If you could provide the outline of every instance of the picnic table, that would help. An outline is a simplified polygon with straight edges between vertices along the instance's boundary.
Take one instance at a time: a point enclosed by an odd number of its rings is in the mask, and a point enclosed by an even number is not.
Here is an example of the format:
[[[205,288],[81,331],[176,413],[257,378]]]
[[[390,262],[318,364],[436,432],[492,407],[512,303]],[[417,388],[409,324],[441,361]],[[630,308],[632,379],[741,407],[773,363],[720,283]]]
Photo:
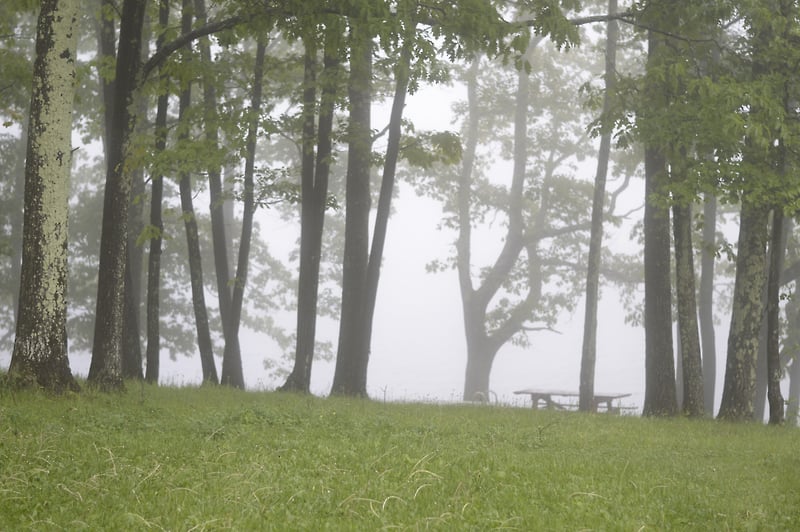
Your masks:
[[[573,402],[563,402],[572,398],[579,398],[580,394],[578,392],[562,390],[525,389],[512,392],[518,395],[530,395],[532,402],[532,407],[537,410],[542,402],[544,408],[551,409],[574,409],[578,406]],[[614,402],[631,395],[630,393],[595,393],[592,407],[592,411],[597,411],[602,406],[605,412],[616,414],[620,414],[620,407],[617,402],[616,406]]]

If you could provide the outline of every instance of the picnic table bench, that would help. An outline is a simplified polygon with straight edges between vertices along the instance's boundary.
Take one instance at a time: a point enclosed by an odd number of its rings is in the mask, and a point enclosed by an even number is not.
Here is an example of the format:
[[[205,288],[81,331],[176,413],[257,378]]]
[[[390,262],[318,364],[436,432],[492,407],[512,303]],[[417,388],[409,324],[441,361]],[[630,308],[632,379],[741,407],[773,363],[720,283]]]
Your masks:
[[[573,402],[564,402],[564,399],[577,398],[581,395],[577,392],[561,390],[552,390],[525,389],[512,392],[518,395],[530,395],[532,402],[532,407],[537,410],[542,402],[544,408],[551,409],[576,409],[578,405]],[[598,411],[601,406],[604,407],[604,411],[613,414],[619,414],[621,409],[618,403],[615,406],[615,401],[630,396],[630,393],[595,393],[592,407],[592,411]]]

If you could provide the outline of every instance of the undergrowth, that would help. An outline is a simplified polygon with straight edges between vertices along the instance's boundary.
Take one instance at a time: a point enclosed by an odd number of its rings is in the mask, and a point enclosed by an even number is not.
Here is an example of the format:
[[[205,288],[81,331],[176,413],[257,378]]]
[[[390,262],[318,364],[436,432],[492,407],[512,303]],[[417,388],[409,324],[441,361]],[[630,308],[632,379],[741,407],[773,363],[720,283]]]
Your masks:
[[[677,419],[646,419],[467,405],[396,404],[339,398],[325,399],[277,393],[248,393],[218,388],[159,388],[129,382],[123,394],[80,393],[57,397],[31,391],[0,390],[0,529],[71,530],[381,530],[586,530],[790,530],[800,528],[800,430]]]

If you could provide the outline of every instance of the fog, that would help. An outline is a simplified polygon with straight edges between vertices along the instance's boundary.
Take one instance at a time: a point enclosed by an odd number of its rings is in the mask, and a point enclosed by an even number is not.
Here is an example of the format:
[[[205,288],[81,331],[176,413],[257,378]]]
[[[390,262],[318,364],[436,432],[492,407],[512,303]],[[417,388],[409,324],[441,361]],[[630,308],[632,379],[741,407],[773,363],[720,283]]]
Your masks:
[[[453,231],[438,228],[443,213],[435,200],[417,196],[411,187],[401,181],[388,231],[376,309],[367,391],[373,399],[396,401],[460,401],[466,363],[466,345],[456,271],[426,273],[426,264],[449,253],[457,235]],[[494,362],[490,387],[492,401],[514,405],[528,405],[530,400],[512,393],[523,388],[578,390],[584,311],[581,302],[572,313],[561,315],[555,331],[531,332],[529,348],[504,345]],[[644,330],[625,323],[625,313],[618,291],[607,283],[601,290],[598,330],[595,390],[632,394],[621,404],[641,410],[644,394]],[[456,130],[448,103],[465,96],[459,87],[428,87],[409,97],[406,114],[419,130]],[[273,389],[283,382],[269,377],[263,359],[285,357],[264,333],[243,329],[241,336],[245,379],[248,389]],[[258,218],[274,254],[289,253],[296,244],[300,224],[285,221],[269,211],[261,211]],[[199,355],[172,360],[162,355],[161,383],[176,385],[197,385],[202,379]],[[621,228],[607,228],[603,243],[614,251],[641,252],[639,244],[630,242],[630,227],[641,218],[641,211],[635,211]],[[312,374],[311,392],[326,396],[332,383],[334,362],[316,361]],[[717,405],[721,394],[728,316],[720,316],[717,331]],[[643,184],[635,179],[619,199],[618,212],[626,212],[640,206],[643,200]],[[85,376],[88,372],[90,353],[72,353],[69,358],[74,374]],[[318,339],[335,342],[339,327],[333,320],[320,320]],[[490,230],[479,234],[474,253],[477,258],[498,242]],[[581,179],[593,180],[595,161],[589,160],[579,169]],[[287,311],[276,318],[286,329],[293,331],[296,317]],[[388,109],[378,105],[374,124],[379,130]],[[0,354],[0,366],[7,368],[11,353]],[[258,290],[251,283],[246,290]],[[618,185],[611,180],[609,190]]]

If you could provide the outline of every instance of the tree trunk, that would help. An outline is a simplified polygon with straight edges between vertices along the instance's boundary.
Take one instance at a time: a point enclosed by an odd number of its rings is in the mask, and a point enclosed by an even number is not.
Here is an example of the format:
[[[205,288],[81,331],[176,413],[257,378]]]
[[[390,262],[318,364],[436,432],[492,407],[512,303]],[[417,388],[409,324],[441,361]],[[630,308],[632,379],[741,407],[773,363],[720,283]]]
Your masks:
[[[78,8],[77,0],[43,0],[37,23],[36,56],[34,66],[25,175],[22,269],[15,342],[8,373],[15,384],[26,385],[34,384],[56,392],[79,389],[70,371],[67,348],[66,318],[68,214],[69,185],[71,158],[72,109],[75,90],[75,66]]]
[[[647,147],[645,156],[646,196],[644,217],[645,321],[646,351],[645,355],[646,387],[643,414],[655,416],[664,415],[674,415],[677,411],[672,331],[670,264],[670,241],[669,210],[664,206],[664,200],[656,195],[663,195],[666,185],[664,159],[654,147]]]
[[[104,390],[119,389],[123,387],[121,369],[124,301],[125,268],[127,257],[127,220],[131,186],[129,169],[125,168],[125,154],[135,121],[135,115],[131,110],[133,92],[136,88],[141,56],[141,45],[143,21],[146,4],[145,0],[125,0],[122,9],[119,45],[116,67],[113,114],[111,118],[113,134],[109,136],[106,155],[107,165],[99,262],[98,291],[92,358],[88,378],[90,383]]]
[[[258,128],[261,105],[266,45],[265,37],[258,40],[254,70],[254,80],[251,98],[251,118],[246,143],[246,153],[243,197],[243,215],[236,275],[232,294],[231,317],[231,342],[227,342],[223,357],[222,383],[243,390],[245,386],[238,336],[245,288],[248,274],[249,259],[255,206],[254,201],[254,169]]]
[[[594,411],[594,393],[597,339],[599,284],[603,231],[603,218],[611,140],[611,127],[605,129],[601,136],[594,187],[591,221],[590,241],[587,262],[586,295],[579,393],[579,410],[586,412]],[[608,21],[605,56],[605,90],[602,114],[606,115],[611,111],[611,96],[616,86],[616,51],[618,28],[616,21]],[[611,16],[617,12],[617,0],[609,0],[608,12]]]
[[[490,398],[490,380],[492,365],[498,351],[488,346],[486,341],[478,341],[476,342],[468,342],[466,372],[463,399],[467,401],[489,402]]]
[[[756,364],[764,305],[763,296],[768,216],[768,210],[747,200],[742,203],[732,312],[728,343],[726,367],[722,399],[718,417],[727,420],[742,421],[752,419],[754,412],[754,400]]]
[[[341,30],[338,24],[331,22],[326,29],[323,68],[320,78],[321,94],[319,108],[316,161],[304,159],[303,164],[316,164],[313,169],[303,168],[301,188],[302,199],[301,210],[301,232],[296,344],[294,368],[280,390],[308,393],[310,389],[311,370],[315,351],[319,279],[325,213],[331,160],[333,119],[337,86],[336,79],[339,68],[339,59]],[[310,91],[304,98],[305,105],[311,105]],[[307,126],[307,134],[313,134],[313,121],[311,127]]]
[[[403,113],[408,88],[414,27],[409,26],[410,32],[406,33],[400,57],[395,69],[396,84],[389,124],[388,137],[382,179],[366,276],[366,289],[364,307],[364,320],[362,332],[362,349],[368,358],[371,348],[372,329],[381,267],[394,188],[397,163],[399,156]]]
[[[182,213],[186,234],[193,306],[196,324],[198,345],[200,356],[204,382],[219,383],[215,364],[206,304],[205,301],[202,263],[197,223],[194,211],[190,173],[182,170],[179,185]],[[179,120],[183,120],[191,103],[191,84],[181,92],[179,99]],[[182,12],[182,32],[186,33],[191,30],[192,22],[192,9],[190,0],[184,0]],[[185,140],[188,136],[188,132],[184,131],[179,136]]]
[[[781,363],[780,350],[780,277],[783,270],[786,246],[786,225],[782,206],[773,209],[772,229],[770,241],[769,268],[768,274],[767,297],[767,394],[769,405],[769,424],[782,424],[784,420],[784,400],[781,393],[780,384],[783,367]]]
[[[702,368],[704,383],[704,410],[707,415],[713,417],[715,401],[716,365],[716,349],[713,308],[714,292],[714,270],[716,246],[716,211],[717,201],[715,196],[706,194],[704,205],[704,221],[702,233],[701,270],[698,304],[698,312],[702,349]]]
[[[364,349],[362,330],[364,323],[364,309],[369,239],[371,147],[371,107],[372,37],[366,17],[351,19],[351,41],[350,74],[348,85],[350,105],[350,120],[348,134],[348,158],[346,184],[345,240],[343,266],[341,312],[337,358],[331,393],[339,395],[360,396],[367,397],[366,385],[368,354]]]
[[[147,297],[147,330],[146,371],[145,378],[148,383],[158,383],[159,378],[160,358],[160,278],[163,231],[162,212],[163,190],[163,175],[152,175],[151,182],[150,223],[151,228],[155,233],[150,240],[148,256]],[[166,147],[167,123],[167,117],[169,94],[160,94],[158,98],[155,125],[156,136],[155,149],[157,153],[163,152]],[[160,28],[166,28],[169,22],[170,5],[168,0],[159,0],[159,24]],[[163,32],[157,39],[156,50],[162,49],[164,40]]]
[[[677,410],[672,330],[670,263],[670,218],[664,195],[668,189],[665,161],[657,146],[645,146],[645,180],[644,249],[645,304],[644,316],[646,343],[645,348],[645,395],[643,414],[647,416],[675,415]],[[651,30],[648,36],[648,66],[657,59],[664,45],[662,36]],[[650,105],[666,105],[658,80],[648,80],[646,91],[651,100]]]
[[[220,165],[208,169],[212,241],[220,318],[223,330],[224,344],[222,382],[226,382],[226,352],[228,360],[241,360],[241,350],[232,319],[232,294],[228,252],[228,239],[226,234],[224,210],[224,199]],[[214,80],[207,73],[212,65],[210,45],[207,39],[201,39],[199,43],[200,54],[202,63],[210,67],[204,70],[203,83],[203,94],[205,110],[205,132],[206,138],[216,150],[218,146],[217,115],[218,104]],[[202,24],[206,23],[206,6],[204,0],[194,0],[197,20]],[[243,383],[237,382],[237,387],[244,387]]]
[[[698,329],[692,237],[692,205],[675,203],[672,208],[676,272],[676,290],[682,382],[682,412],[691,417],[701,417],[704,411],[703,381],[699,331]]]

